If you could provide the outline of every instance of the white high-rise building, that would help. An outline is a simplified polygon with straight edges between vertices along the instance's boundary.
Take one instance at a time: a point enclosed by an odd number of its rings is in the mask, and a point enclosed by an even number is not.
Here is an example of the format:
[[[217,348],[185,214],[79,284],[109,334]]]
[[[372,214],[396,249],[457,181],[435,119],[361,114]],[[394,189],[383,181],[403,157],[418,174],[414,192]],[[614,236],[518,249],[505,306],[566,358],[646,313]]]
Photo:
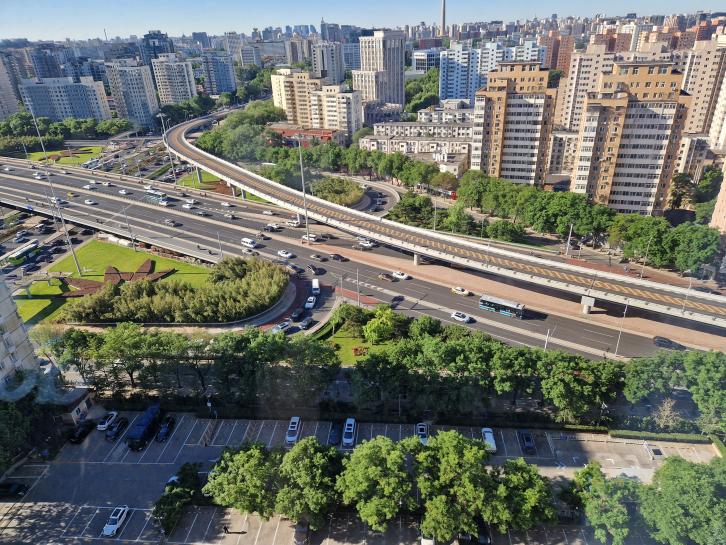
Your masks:
[[[404,69],[405,35],[403,31],[395,30],[376,30],[372,36],[359,37],[361,60],[361,70],[353,70],[353,88],[360,91],[363,102],[370,102],[375,101],[403,106],[405,102],[404,83]]]
[[[154,127],[156,123],[155,116],[159,109],[159,105],[154,86],[150,66],[141,65],[135,60],[126,59],[106,64],[106,70],[112,97],[119,117],[128,119],[137,126],[146,127]]]
[[[329,84],[337,84],[343,82],[345,78],[345,71],[343,61],[342,44],[335,42],[319,42],[312,45],[312,71],[315,76],[325,79]]]
[[[191,62],[182,60],[174,53],[161,54],[158,58],[151,60],[160,101],[162,105],[171,104],[178,104],[197,96],[196,84],[193,70]]]
[[[12,64],[13,60],[10,56],[0,53],[0,121],[19,111],[19,99],[16,93],[16,87],[15,72]]]
[[[38,370],[39,366],[31,343],[24,325],[17,311],[17,307],[5,282],[4,277],[0,276],[0,380],[7,385],[18,371]]]
[[[19,87],[21,97],[28,110],[38,117],[46,117],[53,121],[59,121],[70,118],[94,118],[98,120],[111,119],[111,113],[102,82],[93,80],[91,76],[83,76],[78,83],[70,77],[65,78],[27,79],[22,81]]]
[[[720,155],[726,155],[726,77],[724,77],[717,97],[709,133],[709,144],[714,151]],[[722,185],[726,188],[726,183]],[[724,193],[723,187],[721,192]]]
[[[207,93],[213,95],[218,95],[224,92],[235,92],[236,88],[236,81],[232,56],[218,52],[205,52],[202,56],[202,65],[204,76],[204,88]]]
[[[698,40],[688,53],[684,73],[682,89],[692,96],[685,132],[690,133],[708,133],[710,128],[719,93],[726,71],[726,46],[719,47],[716,40]]]

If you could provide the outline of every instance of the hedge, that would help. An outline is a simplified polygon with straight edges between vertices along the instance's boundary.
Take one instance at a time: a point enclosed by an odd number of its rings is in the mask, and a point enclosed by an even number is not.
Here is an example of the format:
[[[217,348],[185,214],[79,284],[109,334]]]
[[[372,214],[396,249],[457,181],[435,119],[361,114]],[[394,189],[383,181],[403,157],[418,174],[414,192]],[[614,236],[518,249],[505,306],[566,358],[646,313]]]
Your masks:
[[[709,437],[719,452],[722,458],[726,458],[726,447],[720,438],[715,435],[709,435]]]
[[[650,440],[690,443],[695,443],[708,444],[712,443],[712,439],[708,436],[696,434],[676,433],[661,433],[625,430],[609,430],[609,436],[616,438]]]

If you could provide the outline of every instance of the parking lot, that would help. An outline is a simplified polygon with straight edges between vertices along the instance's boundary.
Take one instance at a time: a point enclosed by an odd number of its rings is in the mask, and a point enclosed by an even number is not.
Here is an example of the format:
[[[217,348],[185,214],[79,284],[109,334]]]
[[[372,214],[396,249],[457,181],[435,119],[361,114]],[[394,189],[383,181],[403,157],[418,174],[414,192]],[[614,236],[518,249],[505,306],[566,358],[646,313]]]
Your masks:
[[[22,503],[0,505],[0,543],[93,543],[114,541],[157,544],[162,537],[150,518],[150,511],[168,479],[185,462],[200,462],[204,471],[211,469],[224,448],[251,441],[274,447],[284,446],[288,420],[207,419],[184,413],[176,413],[176,428],[165,443],[153,441],[141,452],[130,451],[125,445],[123,436],[114,442],[106,441],[102,432],[93,431],[80,445],[66,444],[55,459],[48,463],[29,463],[19,468],[12,477],[32,486]],[[547,476],[570,476],[590,459],[597,459],[609,473],[639,476],[646,479],[662,461],[652,457],[653,448],[665,457],[677,454],[692,461],[706,462],[716,455],[711,446],[676,443],[647,443],[615,439],[593,434],[570,434],[532,429],[536,454],[524,457],[528,462],[537,464]],[[168,544],[219,543],[239,545],[288,545],[292,540],[291,522],[277,517],[267,522],[229,510],[211,507],[191,507],[167,540]],[[344,512],[333,517],[327,527],[314,534],[311,542],[315,545],[360,544],[414,544],[418,538],[417,521],[400,519],[384,534],[371,533],[356,518]],[[549,527],[494,537],[497,544],[588,545],[594,541],[588,528]],[[414,425],[360,422],[357,427],[356,444],[381,434],[397,440],[414,434]],[[516,429],[494,429],[498,450],[492,458],[493,465],[524,455]],[[111,511],[116,505],[128,505],[131,511],[118,535],[112,539],[101,538],[101,530]],[[328,443],[331,422],[302,420],[300,438],[315,435],[321,443]],[[431,435],[444,430],[455,429],[467,437],[480,438],[480,427],[432,425]],[[132,424],[138,413],[123,413]],[[232,533],[224,534],[222,530],[226,524]],[[634,544],[643,543],[638,536]]]

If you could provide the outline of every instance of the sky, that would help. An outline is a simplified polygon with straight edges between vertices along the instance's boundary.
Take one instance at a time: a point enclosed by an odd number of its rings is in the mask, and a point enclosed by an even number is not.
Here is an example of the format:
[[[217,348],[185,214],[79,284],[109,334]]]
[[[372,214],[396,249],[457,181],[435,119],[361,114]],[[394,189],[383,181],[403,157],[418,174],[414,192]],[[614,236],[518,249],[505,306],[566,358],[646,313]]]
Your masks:
[[[151,29],[158,29],[173,36],[188,35],[195,31],[205,31],[210,35],[232,30],[249,34],[253,27],[280,26],[299,24],[313,24],[317,29],[322,16],[327,22],[352,24],[364,27],[393,27],[425,21],[429,23],[439,20],[440,0],[219,0],[212,2],[201,0],[0,0],[0,39],[24,37],[33,40],[44,39],[61,40],[67,38],[76,39],[103,38],[105,30],[109,38],[134,34],[140,37]],[[447,24],[469,21],[510,20],[547,16],[551,14],[593,16],[598,10],[607,15],[621,15],[634,11],[640,14],[669,14],[692,10],[724,10],[724,4],[714,0],[708,0],[695,4],[681,0],[609,0],[600,4],[575,0],[521,0],[514,2],[475,0],[447,0]]]

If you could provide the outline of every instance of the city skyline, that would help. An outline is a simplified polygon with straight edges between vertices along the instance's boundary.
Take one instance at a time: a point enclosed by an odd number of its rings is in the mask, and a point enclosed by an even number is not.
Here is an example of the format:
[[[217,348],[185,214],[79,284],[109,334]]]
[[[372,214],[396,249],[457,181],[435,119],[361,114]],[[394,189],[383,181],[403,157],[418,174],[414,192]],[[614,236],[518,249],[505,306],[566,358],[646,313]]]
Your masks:
[[[158,28],[172,36],[190,35],[195,30],[221,35],[226,31],[233,30],[249,34],[253,28],[273,27],[300,24],[311,24],[318,28],[321,17],[328,22],[373,27],[395,27],[415,24],[421,21],[437,24],[440,19],[441,0],[432,0],[413,11],[408,3],[391,3],[380,0],[371,0],[365,10],[353,10],[349,7],[337,6],[320,0],[312,0],[304,5],[284,0],[278,3],[285,9],[269,11],[266,6],[237,4],[226,0],[221,3],[224,7],[212,11],[189,3],[164,0],[151,4],[137,0],[127,2],[109,18],[108,12],[96,10],[90,2],[76,2],[72,10],[65,5],[47,0],[35,0],[30,3],[36,8],[29,11],[29,3],[18,0],[6,0],[0,7],[0,39],[25,38],[32,40],[51,40],[104,38],[104,31],[110,39],[132,35],[140,36],[151,28]],[[478,21],[499,20],[508,21],[549,17],[553,12],[561,16],[595,16],[596,10],[588,5],[570,0],[561,0],[548,4],[547,9],[532,0],[486,9],[474,0],[450,0],[447,4],[446,18],[447,24]],[[682,13],[684,4],[673,1],[660,2],[650,1],[636,5],[620,0],[608,3],[607,16],[624,15],[631,11],[640,15]],[[702,11],[716,11],[721,6],[716,2],[705,2],[697,7]],[[83,18],[76,16],[80,12],[84,13]]]

